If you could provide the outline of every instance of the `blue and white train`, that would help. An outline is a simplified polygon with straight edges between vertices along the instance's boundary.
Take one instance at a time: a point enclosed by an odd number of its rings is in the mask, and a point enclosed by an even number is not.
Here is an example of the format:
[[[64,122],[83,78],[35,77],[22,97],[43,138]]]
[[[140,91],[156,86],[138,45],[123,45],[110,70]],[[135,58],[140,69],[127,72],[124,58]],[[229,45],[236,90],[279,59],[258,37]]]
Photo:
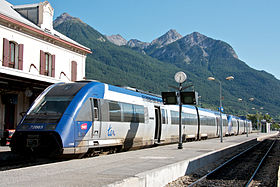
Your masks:
[[[72,83],[60,83],[52,85],[45,90],[34,102],[23,118],[18,126],[10,144],[12,151],[21,153],[34,152],[50,155],[83,155],[86,153],[91,155],[101,151],[107,151],[126,150],[141,147],[151,146],[157,144],[178,142],[179,106],[163,105],[161,97],[126,88],[114,86],[94,81],[83,81]],[[183,106],[182,113],[182,127],[183,141],[190,139],[203,139],[219,136],[219,122],[220,116],[218,112],[192,106]],[[244,128],[246,121],[236,117],[232,117],[228,120],[227,115],[223,113],[223,125],[224,123],[223,135],[241,134],[246,132],[249,128]]]

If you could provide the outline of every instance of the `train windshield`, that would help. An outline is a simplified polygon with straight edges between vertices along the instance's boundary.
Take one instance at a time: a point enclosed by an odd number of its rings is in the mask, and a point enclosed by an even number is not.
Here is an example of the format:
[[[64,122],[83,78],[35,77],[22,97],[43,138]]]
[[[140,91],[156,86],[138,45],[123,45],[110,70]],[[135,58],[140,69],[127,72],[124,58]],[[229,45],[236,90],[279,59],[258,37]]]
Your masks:
[[[70,84],[65,84],[57,85],[50,90],[49,91],[44,97],[40,98],[36,104],[32,107],[24,121],[24,123],[58,123],[58,122],[70,103],[74,97],[82,87],[86,85],[85,83],[68,83]]]
[[[39,102],[31,112],[30,115],[39,114],[51,114],[62,115],[71,101],[73,97],[61,97],[63,96],[58,97],[54,97],[46,96]]]

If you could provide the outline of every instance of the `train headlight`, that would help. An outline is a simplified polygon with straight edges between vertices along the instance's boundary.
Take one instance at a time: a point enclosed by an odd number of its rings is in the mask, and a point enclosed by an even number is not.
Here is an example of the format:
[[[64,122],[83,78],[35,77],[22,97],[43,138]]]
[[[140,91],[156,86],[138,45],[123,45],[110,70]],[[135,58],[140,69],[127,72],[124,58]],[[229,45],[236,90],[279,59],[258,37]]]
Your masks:
[[[24,130],[28,129],[29,128],[29,124],[24,124],[20,126],[19,129]]]

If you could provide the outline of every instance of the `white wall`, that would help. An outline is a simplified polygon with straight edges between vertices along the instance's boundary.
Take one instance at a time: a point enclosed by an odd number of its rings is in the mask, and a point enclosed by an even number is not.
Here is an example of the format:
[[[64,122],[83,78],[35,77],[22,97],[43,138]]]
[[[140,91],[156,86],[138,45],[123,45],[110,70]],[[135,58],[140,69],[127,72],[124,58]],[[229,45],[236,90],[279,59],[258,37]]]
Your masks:
[[[0,25],[0,72],[8,74],[15,76],[31,79],[52,83],[61,82],[71,82],[71,62],[76,60],[77,64],[77,80],[82,80],[85,76],[85,66],[86,56],[58,46],[41,40],[28,35],[16,30],[11,29]],[[14,41],[19,44],[24,44],[23,57],[23,70],[21,70],[5,67],[2,66],[3,56],[3,37],[10,41]],[[40,50],[47,52],[55,56],[55,77],[53,78],[49,76],[40,75]],[[21,119],[20,113],[24,112],[28,109],[29,105],[29,99],[24,94],[21,90],[20,92],[15,92],[15,94],[18,94],[18,103],[16,107],[15,116],[15,123],[18,124]],[[4,104],[0,102],[0,138],[2,137],[4,128],[4,123],[5,109]],[[34,68],[29,69],[31,64],[34,64],[39,71]],[[63,76],[61,72],[65,73],[67,77]]]
[[[18,31],[13,30],[0,25],[0,58],[2,62],[3,58],[3,37],[10,41],[14,41],[20,44],[24,44],[23,59],[23,71],[28,73],[33,74],[39,75],[39,72],[33,69],[29,72],[30,66],[32,63],[36,66],[39,71],[40,67],[40,50],[42,50],[56,56],[55,59],[55,78],[58,79],[60,78],[60,72],[64,72],[71,81],[71,61],[77,61],[77,80],[82,80],[85,76],[85,64],[86,56],[71,51],[55,45],[38,39],[25,34]],[[68,82],[66,78],[62,76],[60,80]],[[0,68],[2,65],[1,61]]]

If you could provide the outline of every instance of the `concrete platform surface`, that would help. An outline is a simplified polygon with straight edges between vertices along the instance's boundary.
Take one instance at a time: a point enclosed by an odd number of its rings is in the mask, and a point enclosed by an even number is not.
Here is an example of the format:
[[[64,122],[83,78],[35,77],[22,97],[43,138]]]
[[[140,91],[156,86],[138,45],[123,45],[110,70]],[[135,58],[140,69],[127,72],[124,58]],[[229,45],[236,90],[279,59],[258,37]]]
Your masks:
[[[125,152],[109,155],[83,159],[78,159],[62,162],[42,165],[4,171],[0,171],[0,186],[77,186],[108,186],[112,187],[119,186],[153,186],[162,186],[193,170],[210,162],[215,161],[223,152],[246,142],[256,140],[258,137],[262,139],[271,136],[276,136],[279,132],[274,132],[269,134],[258,133],[249,134],[249,136],[243,135],[227,137],[223,138],[224,142],[220,144],[220,139],[210,139],[202,141],[188,142],[183,144],[183,149],[179,149],[177,144],[168,145],[134,151]]]

